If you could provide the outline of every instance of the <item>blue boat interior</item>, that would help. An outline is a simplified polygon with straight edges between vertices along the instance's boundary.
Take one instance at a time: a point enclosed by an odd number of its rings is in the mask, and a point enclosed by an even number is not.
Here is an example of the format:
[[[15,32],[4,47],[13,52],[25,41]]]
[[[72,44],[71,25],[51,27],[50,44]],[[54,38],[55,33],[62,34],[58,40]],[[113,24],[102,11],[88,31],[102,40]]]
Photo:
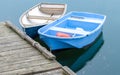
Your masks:
[[[67,19],[62,22],[48,29],[44,34],[51,35],[52,36],[56,36],[57,32],[62,32],[66,34],[68,34],[72,37],[80,36],[85,35],[86,35],[97,28],[99,24],[100,23],[86,22],[77,20]]]
[[[59,32],[60,32],[70,35],[71,37],[75,37],[87,35],[91,33],[93,31],[100,25],[104,22],[104,20],[105,16],[101,15],[88,13],[80,12],[73,12],[69,13],[60,19],[40,29],[41,30],[37,32],[42,32],[40,33],[50,36],[57,37],[59,37],[55,35]]]
[[[98,23],[86,22],[77,20],[79,21],[76,20],[68,19],[58,25],[56,26],[59,27],[66,28],[75,30],[77,28],[81,28],[86,31],[91,31],[95,29],[97,27],[98,27],[99,24]]]

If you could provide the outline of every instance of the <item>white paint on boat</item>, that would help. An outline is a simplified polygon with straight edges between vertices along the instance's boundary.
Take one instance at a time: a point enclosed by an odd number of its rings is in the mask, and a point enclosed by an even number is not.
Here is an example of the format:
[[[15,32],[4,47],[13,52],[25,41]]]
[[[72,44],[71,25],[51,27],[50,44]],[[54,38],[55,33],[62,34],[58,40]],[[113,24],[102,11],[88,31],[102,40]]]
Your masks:
[[[61,17],[65,14],[67,7],[67,5],[66,4],[62,4],[50,3],[42,3],[38,4],[31,8],[21,15],[20,19],[20,23],[23,28],[33,27],[36,26],[40,26],[48,24]]]

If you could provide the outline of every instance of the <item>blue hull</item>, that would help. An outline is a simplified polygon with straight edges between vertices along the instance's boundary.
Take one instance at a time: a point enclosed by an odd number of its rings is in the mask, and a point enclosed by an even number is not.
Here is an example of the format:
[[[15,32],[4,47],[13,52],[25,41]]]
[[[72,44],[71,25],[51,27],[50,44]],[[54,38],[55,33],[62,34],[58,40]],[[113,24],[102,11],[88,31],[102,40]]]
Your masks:
[[[24,32],[30,37],[34,39],[34,38],[38,36],[38,32],[37,32],[39,28],[44,27],[42,26],[37,26],[33,27],[23,28]]]
[[[87,45],[92,43],[94,40],[95,42],[95,40],[99,35],[102,31],[101,32],[101,28],[100,30],[93,34],[89,36],[87,36],[84,38],[70,39],[62,39],[52,38],[40,35],[39,38],[45,42],[50,49],[51,50],[56,50],[68,48],[81,48]]]
[[[103,22],[105,21],[106,16],[97,14],[82,12],[72,12],[70,13],[69,13],[63,17],[52,23],[47,25],[42,28],[41,28],[38,30],[39,38],[44,41],[51,50],[56,50],[68,48],[81,48],[93,42],[99,35],[102,31],[103,26]],[[67,37],[63,37],[63,34],[61,38],[61,34],[59,37],[58,35],[57,37],[57,33],[60,32],[64,33],[64,36],[67,36]],[[69,38],[68,35],[70,36]]]

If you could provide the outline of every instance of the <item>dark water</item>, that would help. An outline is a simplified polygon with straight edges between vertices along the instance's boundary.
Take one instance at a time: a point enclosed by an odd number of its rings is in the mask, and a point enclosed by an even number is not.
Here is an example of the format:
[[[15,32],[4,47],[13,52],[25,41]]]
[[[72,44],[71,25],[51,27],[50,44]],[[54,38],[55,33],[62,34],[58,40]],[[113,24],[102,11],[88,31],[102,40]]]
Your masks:
[[[104,24],[103,33],[98,39],[95,43],[88,47],[84,49],[69,49],[65,51],[54,52],[57,57],[57,59],[61,64],[69,66],[72,70],[73,70],[79,75],[120,75],[120,44],[119,46],[120,40],[119,41],[120,35],[120,18],[120,12],[119,5],[120,1],[118,0],[1,0],[0,3],[0,21],[4,21],[9,20],[20,28],[21,28],[19,22],[19,18],[22,13],[31,7],[40,2],[51,2],[64,3],[68,4],[68,7],[67,12],[74,11],[81,11],[97,13],[103,14],[107,16],[107,18]]]

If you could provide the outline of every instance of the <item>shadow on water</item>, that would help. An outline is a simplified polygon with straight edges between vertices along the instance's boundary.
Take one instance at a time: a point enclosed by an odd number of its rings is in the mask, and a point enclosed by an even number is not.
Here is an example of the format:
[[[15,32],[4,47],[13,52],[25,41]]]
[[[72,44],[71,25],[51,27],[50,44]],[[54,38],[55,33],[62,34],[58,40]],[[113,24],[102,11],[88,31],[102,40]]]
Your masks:
[[[76,48],[72,49],[67,49],[63,50],[55,51],[52,53],[58,58],[56,58],[58,62],[59,62],[63,65],[65,65],[69,67],[70,68],[75,72],[79,71],[82,67],[84,67],[87,62],[93,58],[100,49],[102,46],[104,42],[103,38],[103,34],[102,32],[99,36],[94,42],[87,46],[83,48],[79,49],[74,49]]]
[[[84,67],[86,63],[92,59],[100,49],[102,46],[104,42],[103,38],[103,34],[101,31],[101,33],[96,40],[92,43],[83,48],[79,49],[74,48],[70,49],[64,49],[51,52],[56,56],[56,60],[60,63],[65,66],[67,66],[73,70],[75,72],[79,71],[82,67]],[[49,50],[49,49],[42,41],[38,41],[40,39],[36,38],[35,40],[39,42],[39,43],[45,47]]]

